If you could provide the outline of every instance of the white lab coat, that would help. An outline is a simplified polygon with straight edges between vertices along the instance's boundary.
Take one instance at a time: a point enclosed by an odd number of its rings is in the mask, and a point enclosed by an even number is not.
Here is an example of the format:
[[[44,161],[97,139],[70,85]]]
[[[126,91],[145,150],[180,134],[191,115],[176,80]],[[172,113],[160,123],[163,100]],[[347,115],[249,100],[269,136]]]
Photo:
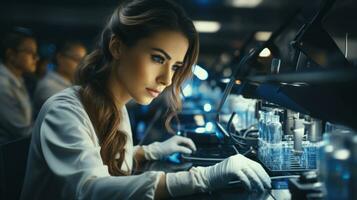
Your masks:
[[[72,85],[70,81],[65,79],[61,75],[56,72],[49,72],[44,78],[39,81],[36,87],[33,98],[34,112],[35,116],[38,116],[37,115],[45,101],[50,97],[59,92],[71,86]]]
[[[76,86],[64,90],[50,98],[43,106],[34,125],[25,178],[21,196],[21,199],[91,199],[95,200],[108,199],[153,199],[156,187],[163,172],[147,172],[140,175],[114,177],[109,175],[107,166],[103,164],[100,154],[100,146],[92,124],[79,99],[77,92],[80,87]],[[125,163],[122,169],[132,169],[133,151],[133,146],[129,118],[125,107],[123,111],[124,118],[119,128],[127,133],[128,140],[126,146],[126,152]]]
[[[32,116],[32,111],[31,102],[23,80],[22,78],[18,78],[7,69],[4,64],[0,63],[0,144],[5,143],[24,137],[29,136],[33,121]]]

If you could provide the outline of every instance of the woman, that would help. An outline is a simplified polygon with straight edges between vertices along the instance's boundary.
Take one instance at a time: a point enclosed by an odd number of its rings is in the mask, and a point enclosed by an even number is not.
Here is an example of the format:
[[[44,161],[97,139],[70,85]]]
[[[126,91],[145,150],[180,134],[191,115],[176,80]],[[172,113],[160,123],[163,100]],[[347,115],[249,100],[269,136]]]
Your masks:
[[[159,159],[174,152],[190,153],[196,149],[191,140],[176,136],[164,142],[133,148],[129,121],[125,105],[131,99],[141,104],[147,105],[165,89],[170,91],[172,107],[171,111],[175,112],[180,108],[179,93],[180,84],[190,75],[192,66],[196,60],[198,52],[198,36],[192,22],[177,5],[167,0],[134,0],[123,2],[113,14],[102,33],[98,48],[84,59],[77,74],[77,86],[65,90],[49,99],[42,108],[35,125],[29,155],[26,176],[22,193],[22,199],[149,199],[192,194],[196,192],[203,192],[226,186],[230,180],[240,180],[249,188],[263,189],[270,187],[270,181],[268,176],[260,165],[240,155],[233,156],[214,166],[208,167],[195,167],[188,171],[175,173],[147,172],[140,175],[130,175],[134,158],[138,164],[142,161]],[[173,113],[168,119],[172,119]]]

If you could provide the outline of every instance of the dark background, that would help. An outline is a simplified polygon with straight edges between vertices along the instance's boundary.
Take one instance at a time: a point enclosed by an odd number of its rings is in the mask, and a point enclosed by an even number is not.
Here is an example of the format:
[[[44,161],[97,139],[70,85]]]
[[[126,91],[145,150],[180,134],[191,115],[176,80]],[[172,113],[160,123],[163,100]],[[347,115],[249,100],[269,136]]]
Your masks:
[[[90,50],[94,46],[96,39],[106,20],[113,10],[117,5],[119,1],[115,0],[0,0],[0,34],[9,28],[15,26],[22,26],[32,29],[39,41],[40,45],[40,53],[45,54],[50,54],[56,42],[65,39],[78,39],[84,42]],[[209,20],[221,22],[221,29],[215,33],[200,33],[201,47],[199,63],[204,63],[205,67],[213,69],[217,71],[222,71],[221,67],[217,65],[217,59],[229,59],[234,52],[240,49],[243,43],[250,35],[256,31],[273,31],[293,12],[297,9],[302,8],[306,10],[317,9],[322,0],[262,0],[260,4],[254,8],[234,7],[229,4],[230,1],[222,0],[175,0],[181,4],[193,20]],[[326,25],[336,40],[343,50],[345,34],[349,32],[349,54],[353,60],[357,50],[356,33],[357,27],[353,23],[357,16],[355,0],[338,0],[332,13],[332,16]]]

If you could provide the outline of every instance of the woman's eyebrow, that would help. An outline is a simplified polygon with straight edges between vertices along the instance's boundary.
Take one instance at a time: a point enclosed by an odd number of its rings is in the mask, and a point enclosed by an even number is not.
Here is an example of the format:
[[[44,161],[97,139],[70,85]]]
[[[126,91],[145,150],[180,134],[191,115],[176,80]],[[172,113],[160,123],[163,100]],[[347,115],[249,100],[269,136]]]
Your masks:
[[[167,58],[165,59],[171,60],[171,56],[166,52],[162,49],[158,48],[150,48],[153,50],[161,52],[163,54],[165,54],[163,55]],[[183,62],[179,61],[175,62],[178,64],[183,64]]]
[[[183,62],[177,61],[179,62],[175,62],[178,64],[183,65]]]
[[[153,50],[161,52],[163,54],[165,54],[163,55],[167,58],[166,59],[170,60],[171,58],[171,56],[166,52],[162,49],[158,48],[150,48]]]

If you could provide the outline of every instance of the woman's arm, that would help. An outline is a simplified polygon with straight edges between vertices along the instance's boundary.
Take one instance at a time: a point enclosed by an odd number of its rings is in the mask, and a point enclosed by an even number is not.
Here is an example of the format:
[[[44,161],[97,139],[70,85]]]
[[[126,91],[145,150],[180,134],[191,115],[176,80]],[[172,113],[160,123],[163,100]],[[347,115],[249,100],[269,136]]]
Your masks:
[[[141,146],[137,146],[135,149],[134,155],[135,159],[138,163],[139,164],[145,161],[146,161],[145,154],[145,153],[142,147]]]
[[[162,199],[169,198],[170,196],[167,189],[166,182],[166,175],[164,174],[162,175],[161,175],[160,179],[155,191],[155,199]],[[139,164],[140,163],[146,161],[144,153],[145,153],[142,147],[140,146],[136,148],[135,154],[135,158]]]
[[[167,175],[163,174],[161,176],[155,192],[155,199],[162,199],[169,198],[170,196],[170,195],[167,189],[166,182],[166,176]]]
[[[167,189],[166,182],[166,175],[164,174],[162,175],[161,175],[160,179],[155,191],[155,199],[165,199],[170,197],[170,195]],[[142,163],[142,162],[146,161],[144,151],[144,149],[140,146],[136,149],[134,157],[138,163]]]
[[[162,176],[165,172],[146,172],[140,175],[126,176],[110,176],[108,172],[108,168],[104,165],[100,154],[100,150],[93,142],[91,136],[95,134],[91,130],[86,123],[90,123],[90,119],[84,119],[85,113],[77,107],[67,103],[67,104],[61,102],[57,104],[48,104],[45,109],[48,109],[44,116],[40,116],[38,123],[41,123],[41,128],[38,140],[42,148],[44,158],[48,166],[45,170],[50,170],[50,174],[54,174],[53,179],[54,184],[49,184],[48,188],[55,191],[49,195],[53,195],[53,198],[57,198],[56,194],[63,194],[65,199],[126,199],[153,199]],[[31,182],[28,182],[27,187],[32,190]],[[158,197],[163,198],[161,191]],[[41,177],[36,177],[38,182]],[[52,185],[57,185],[55,189]],[[164,188],[160,185],[160,189]]]

